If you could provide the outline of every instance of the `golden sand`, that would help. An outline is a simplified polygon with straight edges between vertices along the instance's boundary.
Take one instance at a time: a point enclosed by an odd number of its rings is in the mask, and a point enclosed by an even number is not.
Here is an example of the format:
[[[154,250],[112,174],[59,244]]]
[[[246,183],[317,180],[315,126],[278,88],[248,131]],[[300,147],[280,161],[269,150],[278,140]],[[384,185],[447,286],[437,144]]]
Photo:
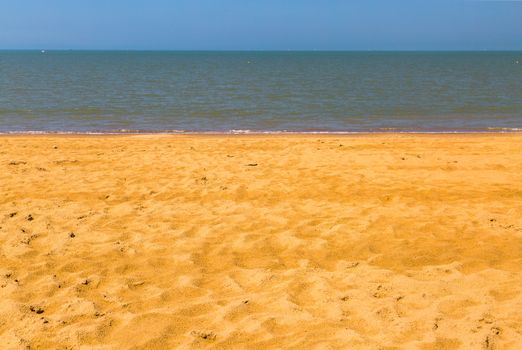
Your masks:
[[[253,349],[274,348],[311,349],[522,349],[522,135],[487,135],[248,136],[14,136],[0,137],[0,349],[170,349],[178,348]]]

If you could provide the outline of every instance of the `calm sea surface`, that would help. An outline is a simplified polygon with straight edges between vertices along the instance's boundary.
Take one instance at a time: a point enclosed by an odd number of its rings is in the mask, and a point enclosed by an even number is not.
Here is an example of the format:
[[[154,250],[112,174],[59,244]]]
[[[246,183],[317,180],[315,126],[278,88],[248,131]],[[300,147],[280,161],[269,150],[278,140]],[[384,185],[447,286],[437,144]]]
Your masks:
[[[0,51],[0,132],[37,131],[115,132],[120,131],[214,131],[225,132],[233,130],[268,131],[369,131],[392,130],[415,131],[467,131],[514,130],[522,128],[522,52],[365,52],[174,52]]]

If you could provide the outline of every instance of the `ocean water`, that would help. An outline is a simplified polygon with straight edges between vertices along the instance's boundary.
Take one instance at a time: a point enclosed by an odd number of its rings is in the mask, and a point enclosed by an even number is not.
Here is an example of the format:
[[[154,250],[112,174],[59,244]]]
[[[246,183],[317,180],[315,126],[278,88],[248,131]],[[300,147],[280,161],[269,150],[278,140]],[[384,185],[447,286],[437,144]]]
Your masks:
[[[0,132],[159,132],[163,131],[196,132],[264,131],[321,132],[397,131],[506,131],[522,129],[522,52],[139,52],[61,51],[0,51]]]

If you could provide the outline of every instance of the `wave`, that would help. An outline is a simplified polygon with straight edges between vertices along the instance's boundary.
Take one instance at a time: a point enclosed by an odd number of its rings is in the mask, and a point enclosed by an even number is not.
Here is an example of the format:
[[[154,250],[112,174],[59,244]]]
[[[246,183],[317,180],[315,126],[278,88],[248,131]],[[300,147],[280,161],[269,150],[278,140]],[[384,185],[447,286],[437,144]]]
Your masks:
[[[274,135],[286,134],[291,135],[330,135],[371,134],[436,134],[454,134],[485,133],[518,133],[522,132],[522,128],[512,127],[489,127],[477,129],[426,129],[392,128],[388,127],[386,128],[378,128],[355,130],[251,130],[247,129],[215,130],[135,130],[129,129],[107,130],[82,131],[72,130],[26,130],[0,131],[0,135],[142,135],[146,134],[169,135],[265,135],[275,134]]]

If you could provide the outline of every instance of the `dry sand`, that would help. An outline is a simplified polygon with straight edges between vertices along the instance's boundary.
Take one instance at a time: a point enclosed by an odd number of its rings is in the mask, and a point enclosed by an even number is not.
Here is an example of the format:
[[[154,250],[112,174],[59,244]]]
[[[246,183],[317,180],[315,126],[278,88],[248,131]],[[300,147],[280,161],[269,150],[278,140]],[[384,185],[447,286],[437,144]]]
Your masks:
[[[257,349],[270,348],[315,349],[522,349],[522,135],[489,135],[248,136],[18,136],[0,137],[0,349],[172,349],[176,348]]]

